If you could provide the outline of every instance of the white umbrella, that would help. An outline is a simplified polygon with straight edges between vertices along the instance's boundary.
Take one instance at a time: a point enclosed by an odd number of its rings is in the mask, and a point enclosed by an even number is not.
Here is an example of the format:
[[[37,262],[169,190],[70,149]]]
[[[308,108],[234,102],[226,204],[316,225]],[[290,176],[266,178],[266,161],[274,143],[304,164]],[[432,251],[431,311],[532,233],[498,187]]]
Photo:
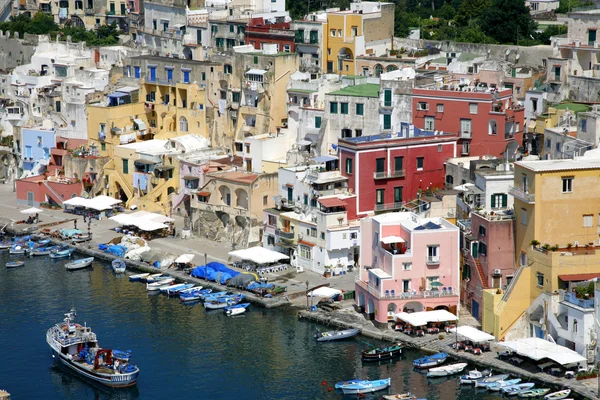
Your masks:
[[[181,255],[175,259],[175,263],[189,263],[194,259],[195,255],[193,254],[183,254]]]
[[[32,207],[24,210],[21,210],[20,213],[25,214],[32,214],[41,213],[44,211],[35,207]]]

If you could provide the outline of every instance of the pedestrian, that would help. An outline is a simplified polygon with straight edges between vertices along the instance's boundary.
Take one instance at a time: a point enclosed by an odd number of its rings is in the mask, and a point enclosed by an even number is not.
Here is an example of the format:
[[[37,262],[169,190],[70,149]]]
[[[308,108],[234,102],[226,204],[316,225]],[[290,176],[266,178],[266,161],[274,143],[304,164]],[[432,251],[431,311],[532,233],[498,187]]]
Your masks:
[[[77,229],[77,219],[74,219],[73,223],[74,221],[74,229]]]
[[[83,218],[83,222],[86,223],[87,221],[86,220],[86,216],[84,213]]]
[[[172,234],[173,237],[176,237],[176,229],[177,228],[173,227]]]

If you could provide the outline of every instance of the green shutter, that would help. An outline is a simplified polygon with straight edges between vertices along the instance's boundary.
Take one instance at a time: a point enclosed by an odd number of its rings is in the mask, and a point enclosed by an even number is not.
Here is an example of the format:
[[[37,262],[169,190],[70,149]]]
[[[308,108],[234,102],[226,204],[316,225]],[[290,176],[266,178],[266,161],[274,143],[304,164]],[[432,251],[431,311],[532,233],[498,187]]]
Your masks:
[[[316,116],[315,119],[315,128],[321,128],[321,118],[320,116]]]
[[[385,91],[384,89],[384,106],[391,106],[392,98],[392,92],[390,89],[386,89]]]
[[[502,207],[507,207],[507,194],[503,194],[502,197]]]
[[[491,197],[491,207],[494,208],[496,207],[496,199],[494,193]]]
[[[384,114],[383,117],[383,129],[391,129],[391,115],[389,114]]]

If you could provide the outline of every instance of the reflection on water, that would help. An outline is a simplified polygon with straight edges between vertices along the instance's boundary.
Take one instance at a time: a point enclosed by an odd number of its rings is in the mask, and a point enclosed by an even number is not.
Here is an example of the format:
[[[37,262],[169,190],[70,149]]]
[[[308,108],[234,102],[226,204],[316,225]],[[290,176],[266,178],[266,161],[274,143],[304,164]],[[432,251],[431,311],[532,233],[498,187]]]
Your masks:
[[[66,272],[64,266],[69,260],[52,261],[46,258],[26,259],[26,267],[13,270],[0,269],[0,342],[7,351],[0,366],[0,387],[10,391],[14,399],[177,399],[192,396],[208,399],[341,399],[342,394],[332,389],[335,382],[355,377],[378,379],[392,376],[392,386],[387,393],[412,392],[420,397],[446,400],[499,398],[484,392],[476,393],[473,388],[460,388],[455,378],[429,379],[412,369],[412,361],[422,355],[407,349],[399,360],[363,364],[360,359],[361,351],[378,342],[358,337],[342,343],[316,343],[313,337],[316,331],[326,329],[305,321],[298,321],[295,311],[290,309],[268,310],[251,306],[246,314],[234,318],[228,317],[220,310],[206,312],[200,304],[184,305],[163,295],[148,295],[143,284],[129,282],[126,275],[114,275],[106,263],[94,263],[93,269]],[[126,389],[110,389],[85,381],[65,367],[52,367],[51,352],[45,340],[46,329],[63,319],[63,314],[73,307],[77,309],[77,323],[87,323],[97,333],[101,346],[132,351],[132,361],[142,369],[137,387]],[[0,253],[0,266],[8,259],[7,253]]]

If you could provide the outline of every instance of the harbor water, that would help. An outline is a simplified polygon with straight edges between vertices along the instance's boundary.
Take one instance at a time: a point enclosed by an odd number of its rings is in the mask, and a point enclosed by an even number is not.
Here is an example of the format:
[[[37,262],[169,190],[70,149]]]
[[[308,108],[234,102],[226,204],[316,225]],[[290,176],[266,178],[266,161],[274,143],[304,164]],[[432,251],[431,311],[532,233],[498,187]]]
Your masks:
[[[207,399],[340,399],[343,395],[331,388],[335,382],[356,377],[373,379],[392,377],[392,389],[377,394],[397,393],[409,391],[421,397],[446,400],[497,399],[501,396],[459,385],[457,377],[429,379],[412,369],[412,360],[423,355],[413,350],[406,350],[400,360],[370,364],[361,362],[360,352],[379,342],[359,337],[343,342],[317,344],[313,337],[317,330],[327,330],[324,326],[298,320],[294,309],[264,309],[252,306],[246,314],[228,318],[221,309],[208,312],[200,305],[182,305],[178,300],[161,295],[148,295],[142,283],[129,282],[127,275],[113,275],[108,263],[94,262],[92,270],[66,271],[63,265],[69,261],[44,258],[27,258],[25,267],[7,270],[4,263],[16,258],[4,252],[0,254],[0,339],[4,357],[0,365],[0,388],[9,391],[14,399],[180,399],[188,397]],[[132,360],[141,370],[137,386],[125,389],[108,389],[93,384],[54,363],[45,337],[47,329],[64,318],[71,307],[77,308],[77,323],[91,325],[102,347],[132,351]]]

